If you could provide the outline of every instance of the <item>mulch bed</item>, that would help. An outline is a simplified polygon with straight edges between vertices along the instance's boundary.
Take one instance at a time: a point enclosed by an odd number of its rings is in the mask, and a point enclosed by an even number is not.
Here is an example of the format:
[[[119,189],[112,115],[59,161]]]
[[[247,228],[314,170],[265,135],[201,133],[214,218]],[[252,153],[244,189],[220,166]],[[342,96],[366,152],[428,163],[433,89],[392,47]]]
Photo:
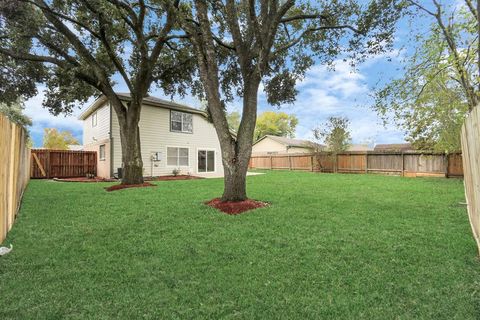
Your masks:
[[[111,187],[106,187],[105,190],[109,192],[119,190],[130,188],[136,188],[149,187],[153,187],[157,186],[148,182],[144,182],[143,184],[136,184],[122,185],[122,184],[110,186]]]
[[[204,203],[209,206],[217,209],[227,214],[231,215],[235,215],[243,213],[243,212],[251,210],[268,206],[269,204],[265,202],[249,199],[242,201],[228,201],[222,202],[220,198],[216,198]]]
[[[109,179],[98,177],[93,178],[81,177],[76,177],[74,178],[56,178],[52,179],[55,181],[64,182],[88,182],[86,183],[95,182],[112,182],[119,181],[116,179]]]
[[[186,180],[205,179],[202,177],[187,175],[176,175],[178,176],[168,175],[170,176],[165,176],[149,177],[145,177],[144,180],[147,181],[161,181],[180,180]]]

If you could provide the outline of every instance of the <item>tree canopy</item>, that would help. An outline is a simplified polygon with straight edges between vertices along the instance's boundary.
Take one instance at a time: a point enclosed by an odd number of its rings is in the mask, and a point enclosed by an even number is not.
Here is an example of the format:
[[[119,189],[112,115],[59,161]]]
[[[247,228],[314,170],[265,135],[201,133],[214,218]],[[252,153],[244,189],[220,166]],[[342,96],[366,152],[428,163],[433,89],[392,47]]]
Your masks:
[[[361,1],[307,1],[297,2],[293,0],[224,1],[212,0],[208,1],[194,0],[191,6],[181,7],[182,25],[194,50],[199,74],[198,95],[208,101],[208,111],[215,127],[221,144],[225,178],[223,200],[244,200],[246,196],[245,178],[250,156],[256,121],[258,90],[261,82],[269,104],[276,105],[294,102],[297,93],[295,84],[314,63],[331,64],[340,56],[353,62],[362,61],[365,57],[380,53],[391,48],[395,22],[401,14],[402,1],[389,0]],[[236,96],[242,100],[242,116],[236,138],[230,135],[225,106]]]
[[[10,104],[20,97],[27,99],[37,93],[36,83],[42,83],[47,87],[43,105],[55,115],[62,113],[70,114],[75,106],[93,96],[104,94],[108,99],[119,121],[122,150],[122,161],[124,169],[123,183],[139,183],[143,181],[142,161],[138,125],[143,97],[147,95],[152,83],[156,83],[166,94],[185,93],[192,74],[191,51],[182,42],[183,33],[178,30],[176,11],[180,1],[160,0],[145,1],[109,0],[101,1],[87,0],[46,1],[42,0],[2,0],[0,4],[0,61],[4,67],[0,76],[0,102]],[[131,94],[131,100],[124,105],[114,91],[115,81],[123,83]]]
[[[79,145],[78,141],[73,135],[71,131],[66,130],[60,131],[55,128],[45,128],[44,130],[43,143],[43,147],[47,149],[65,150],[69,150],[69,145]]]
[[[24,127],[31,126],[32,122],[30,118],[24,114],[24,106],[21,102],[17,100],[16,102],[8,103],[10,104],[4,103],[0,103],[0,113],[4,114],[11,122],[15,123]]]
[[[465,0],[459,3],[464,5],[454,10],[435,0],[418,2],[409,0],[410,8],[416,16],[420,13],[431,19],[428,32],[422,30],[414,36],[415,52],[406,58],[402,76],[391,81],[383,87],[376,91],[374,109],[387,121],[391,115],[395,124],[406,132],[407,138],[416,148],[440,151],[455,151],[460,149],[460,129],[466,114],[478,104],[480,91],[478,50],[479,39],[477,11],[471,0]]]
[[[254,136],[254,141],[255,141],[268,134],[269,135],[281,136],[293,138],[295,135],[295,130],[298,123],[298,118],[294,115],[290,115],[284,112],[266,111],[259,115],[257,119]]]
[[[316,141],[322,142],[327,145],[328,150],[334,153],[342,152],[347,150],[351,143],[351,135],[349,127],[350,123],[349,119],[345,117],[329,117],[327,121],[322,125],[313,129],[313,134]]]

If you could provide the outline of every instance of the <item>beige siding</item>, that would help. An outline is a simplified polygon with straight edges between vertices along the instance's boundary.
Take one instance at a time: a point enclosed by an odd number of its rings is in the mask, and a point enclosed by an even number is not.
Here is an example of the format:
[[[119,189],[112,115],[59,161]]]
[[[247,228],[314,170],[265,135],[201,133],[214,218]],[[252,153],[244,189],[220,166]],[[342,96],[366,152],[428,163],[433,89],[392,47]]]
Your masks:
[[[93,144],[85,145],[84,148],[85,151],[97,151],[97,177],[107,178],[111,178],[111,157],[110,148],[111,144],[109,139],[106,139]],[[105,145],[105,159],[100,159],[100,154],[99,150],[101,145]]]
[[[269,138],[270,137],[267,137],[262,140],[254,145],[252,148],[252,154],[258,154],[279,153],[284,153],[288,152],[286,146]]]
[[[306,153],[311,153],[312,151],[312,149],[310,148],[294,147],[290,147],[292,148],[288,148],[287,153],[291,154]]]
[[[189,148],[189,166],[179,167],[181,174],[188,174],[206,176],[223,176],[223,168],[221,160],[221,154],[220,145],[213,125],[206,120],[203,116],[196,114],[193,115],[193,134],[173,132],[170,131],[170,110],[163,108],[144,105],[142,109],[141,119],[139,124],[141,141],[142,157],[144,168],[144,176],[152,176],[171,175],[173,171],[176,167],[166,165],[167,146],[176,147],[185,147]],[[197,173],[197,153],[198,149],[202,149],[215,150],[215,173]],[[112,121],[113,161],[113,172],[117,172],[117,168],[121,167],[122,161],[122,157],[118,119],[114,113]],[[161,152],[162,156],[160,161],[152,161],[151,159],[153,152]]]
[[[102,140],[109,139],[110,125],[110,109],[109,104],[104,104],[95,112],[86,118],[83,122],[83,145],[95,144]],[[95,113],[97,116],[97,125],[92,127],[92,118]]]

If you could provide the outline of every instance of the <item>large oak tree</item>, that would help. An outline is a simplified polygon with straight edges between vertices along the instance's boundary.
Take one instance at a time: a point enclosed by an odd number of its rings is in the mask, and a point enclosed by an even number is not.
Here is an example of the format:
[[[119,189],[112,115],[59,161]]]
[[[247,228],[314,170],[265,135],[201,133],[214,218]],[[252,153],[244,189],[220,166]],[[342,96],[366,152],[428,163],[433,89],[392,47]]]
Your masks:
[[[189,52],[181,43],[182,35],[176,30],[175,11],[180,1],[160,0],[103,0],[66,0],[58,1],[36,0],[1,0],[0,5],[0,62],[2,69],[0,76],[0,95],[2,102],[9,104],[21,97],[27,99],[37,93],[37,83],[46,84],[46,97],[44,104],[53,114],[68,113],[72,111],[77,102],[84,102],[93,95],[104,94],[115,111],[120,125],[123,171],[122,184],[143,183],[143,167],[138,124],[140,119],[142,101],[147,94],[152,84],[156,83],[168,94],[184,90],[182,83],[190,77]],[[123,103],[114,91],[114,76],[126,85],[132,97],[127,104]]]
[[[296,94],[295,84],[314,63],[330,64],[340,56],[357,62],[366,56],[378,53],[390,47],[395,23],[401,11],[396,0],[373,0],[369,2],[349,0],[342,1],[246,0],[193,0],[191,4],[181,7],[182,25],[194,47],[202,88],[198,92],[203,93],[208,102],[208,110],[220,140],[225,176],[223,200],[237,201],[247,199],[246,178],[256,121],[259,88],[262,82],[269,103],[277,105],[294,102]],[[225,107],[236,96],[240,96],[243,104],[242,116],[236,137],[230,134]]]

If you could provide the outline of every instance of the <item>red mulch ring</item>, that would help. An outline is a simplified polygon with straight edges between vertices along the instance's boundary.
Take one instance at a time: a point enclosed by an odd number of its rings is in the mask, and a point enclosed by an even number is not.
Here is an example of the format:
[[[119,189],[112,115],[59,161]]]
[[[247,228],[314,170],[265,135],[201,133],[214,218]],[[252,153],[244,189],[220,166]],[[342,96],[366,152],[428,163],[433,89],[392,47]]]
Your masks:
[[[75,177],[73,178],[56,178],[52,179],[55,181],[64,182],[114,182],[119,180],[114,179],[110,179],[98,177],[93,178],[81,177]]]
[[[202,177],[187,175],[176,175],[178,176],[168,175],[170,176],[165,176],[149,177],[145,177],[144,180],[147,181],[161,181],[180,180],[188,180],[201,179],[205,179]]]
[[[105,190],[109,192],[113,191],[120,190],[128,188],[134,188],[149,187],[153,187],[157,186],[148,182],[146,182],[142,184],[132,184],[122,185],[124,184],[115,185],[108,187],[105,188]]]
[[[205,202],[206,205],[210,206],[230,215],[235,215],[251,210],[268,206],[269,204],[265,202],[249,199],[242,201],[228,201],[222,202],[220,198],[216,198],[209,201]]]

